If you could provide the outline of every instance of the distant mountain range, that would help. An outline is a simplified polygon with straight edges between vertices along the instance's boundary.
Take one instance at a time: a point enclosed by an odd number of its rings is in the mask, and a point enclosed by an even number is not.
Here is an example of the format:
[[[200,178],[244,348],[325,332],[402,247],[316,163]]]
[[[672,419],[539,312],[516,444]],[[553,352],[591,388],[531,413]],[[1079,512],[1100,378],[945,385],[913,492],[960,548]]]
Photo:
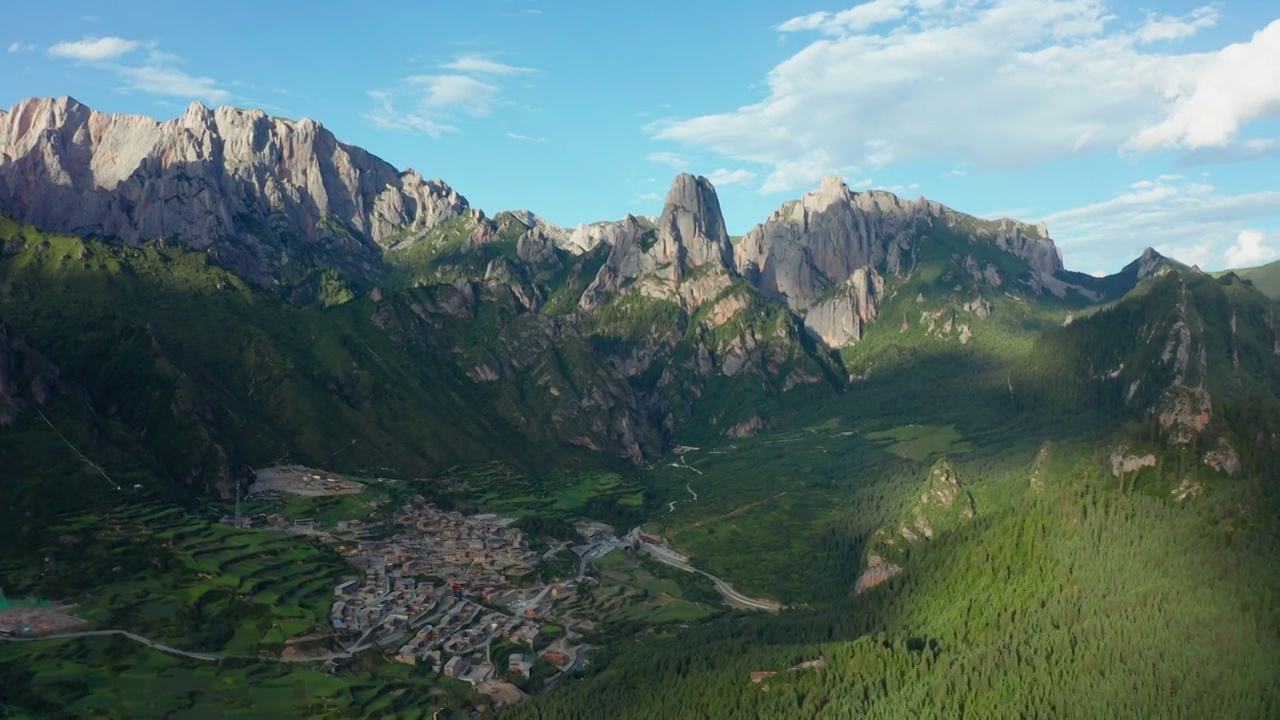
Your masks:
[[[11,387],[55,387],[52,370],[69,362],[56,350],[72,324],[101,313],[102,347],[82,342],[67,351],[109,356],[146,328],[138,362],[158,364],[154,381],[189,399],[154,408],[126,423],[143,447],[158,423],[195,432],[167,463],[177,476],[201,476],[227,494],[234,468],[280,453],[311,458],[347,431],[294,417],[300,381],[314,384],[315,398],[340,388],[351,411],[417,468],[484,454],[510,435],[560,441],[641,463],[652,461],[696,415],[699,426],[716,433],[751,433],[768,424],[756,408],[796,387],[817,385],[832,392],[883,367],[903,347],[938,344],[1004,350],[1011,338],[1025,344],[1069,318],[1123,297],[1150,276],[1178,267],[1150,249],[1115,276],[1097,278],[1066,270],[1047,228],[1010,220],[986,221],[923,199],[907,201],[882,191],[853,192],[837,177],[782,207],[739,239],[729,237],[714,188],[707,179],[682,174],[673,181],[662,214],[560,229],[527,211],[501,212],[491,219],[442,181],[428,180],[339,141],[315,121],[290,122],[253,111],[192,105],[180,118],[166,122],[96,112],[69,98],[26,100],[0,116],[0,212],[43,231],[105,241],[35,241],[37,233],[11,225],[5,243],[10,304],[32,283],[88,283],[96,300],[61,316],[7,313],[9,352]],[[414,405],[410,415],[476,414],[470,432],[490,433],[465,452],[416,434],[376,405],[376,388],[411,386],[435,400]],[[271,316],[236,331],[228,346],[199,346],[186,319],[177,315],[169,331],[150,317],[158,308],[133,305],[139,296],[176,291],[175,268],[183,268],[180,303],[192,314],[244,322],[234,303],[247,303]],[[334,357],[307,358],[285,347],[284,330],[299,311],[272,305],[255,287],[302,306],[328,306],[354,322],[332,338]],[[93,413],[126,414],[140,398],[82,385]],[[9,389],[1,399],[9,418],[49,394]],[[252,416],[277,429],[254,430],[255,443],[234,439]],[[86,260],[82,267],[47,254],[48,242]],[[243,387],[225,382],[217,366],[248,374]],[[374,382],[348,377],[341,364],[359,366]],[[486,390],[478,402],[458,382]],[[227,300],[234,278],[249,284]],[[176,250],[208,257],[211,267]]]

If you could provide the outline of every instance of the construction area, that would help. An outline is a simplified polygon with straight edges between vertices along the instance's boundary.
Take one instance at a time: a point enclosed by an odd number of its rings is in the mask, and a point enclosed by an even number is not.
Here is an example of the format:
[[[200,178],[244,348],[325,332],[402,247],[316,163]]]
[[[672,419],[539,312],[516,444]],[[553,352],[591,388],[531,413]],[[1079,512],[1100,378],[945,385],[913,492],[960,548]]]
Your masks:
[[[85,624],[84,620],[51,607],[24,607],[11,605],[0,610],[0,636],[19,637],[36,637],[66,632]]]
[[[361,483],[345,479],[326,472],[300,466],[284,466],[255,470],[256,480],[249,488],[249,494],[279,493],[306,496],[319,496],[356,494],[362,492],[365,486]]]

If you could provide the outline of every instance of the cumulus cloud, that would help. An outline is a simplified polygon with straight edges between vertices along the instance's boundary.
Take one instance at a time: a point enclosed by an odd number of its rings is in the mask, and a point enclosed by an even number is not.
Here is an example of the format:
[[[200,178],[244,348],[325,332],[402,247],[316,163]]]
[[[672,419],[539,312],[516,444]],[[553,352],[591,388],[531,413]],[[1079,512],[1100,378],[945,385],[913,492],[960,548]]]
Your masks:
[[[531,136],[518,133],[508,132],[507,137],[511,139],[523,142],[528,142],[545,143],[547,138],[536,136]]]
[[[777,28],[790,35],[817,34],[810,43],[767,73],[768,96],[756,103],[712,115],[657,121],[646,126],[652,136],[769,168],[762,191],[794,191],[831,174],[855,175],[888,164],[917,160],[949,162],[976,171],[1028,168],[1059,157],[1095,152],[1144,151],[1209,144],[1230,145],[1242,123],[1271,114],[1280,115],[1272,99],[1280,95],[1274,24],[1248,41],[1215,52],[1177,53],[1169,47],[1217,21],[1217,11],[1206,7],[1181,17],[1151,16],[1137,23],[1117,20],[1104,0],[997,0],[946,3],[935,0],[874,0],[837,13],[819,12],[787,20]]]
[[[7,50],[9,53],[26,52],[32,51],[36,49],[36,45],[30,43],[14,42],[8,46]]]
[[[380,128],[421,132],[437,139],[445,132],[457,132],[459,119],[489,117],[500,101],[503,78],[537,72],[532,69],[506,65],[478,55],[464,54],[438,66],[454,72],[443,74],[417,75],[402,79],[394,88],[369,91],[369,96],[376,102],[375,107],[365,113],[365,118]],[[509,137],[518,140],[543,141],[539,139],[510,132]]]
[[[141,47],[143,43],[133,40],[129,40],[117,37],[87,37],[79,41],[61,42],[51,46],[48,50],[49,56],[89,62],[97,62],[117,58]]]
[[[1130,146],[1140,150],[1180,147],[1226,146],[1236,138],[1241,125],[1260,118],[1280,115],[1280,19],[1254,34],[1250,42],[1233,44],[1196,62],[1186,62],[1177,75],[1177,85],[1167,91],[1174,101],[1172,111],[1159,123],[1143,129],[1133,137]]]
[[[1226,249],[1224,256],[1228,267],[1235,268],[1245,268],[1267,263],[1280,257],[1280,250],[1273,246],[1266,244],[1263,233],[1251,230],[1241,231],[1235,243]]]
[[[1229,266],[1232,259],[1265,246],[1242,244],[1241,235],[1245,225],[1280,224],[1280,190],[1263,190],[1239,194],[1226,194],[1202,180],[1166,175],[1155,179],[1135,183],[1107,200],[1046,215],[1042,218],[1063,250],[1070,267],[1073,258],[1088,258],[1089,262],[1118,268],[1138,255],[1144,247],[1150,246],[1185,263],[1217,268]],[[1235,255],[1228,255],[1233,243],[1238,248]]]
[[[662,196],[654,192],[650,192],[638,196],[631,201],[633,205],[651,204],[662,201]]]
[[[722,168],[714,171],[706,175],[706,178],[714,185],[718,187],[747,182],[756,178],[756,173],[743,169],[728,170]]]

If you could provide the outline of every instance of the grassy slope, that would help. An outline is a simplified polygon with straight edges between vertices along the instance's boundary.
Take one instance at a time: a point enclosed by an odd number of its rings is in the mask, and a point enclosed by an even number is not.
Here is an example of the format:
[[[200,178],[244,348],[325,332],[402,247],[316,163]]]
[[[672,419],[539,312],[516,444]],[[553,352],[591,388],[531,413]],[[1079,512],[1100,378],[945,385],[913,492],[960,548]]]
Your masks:
[[[605,654],[586,681],[513,712],[515,717],[794,716],[920,717],[1000,714],[1086,716],[1137,714],[1272,716],[1280,707],[1270,669],[1280,662],[1276,516],[1280,495],[1273,473],[1276,453],[1251,443],[1240,432],[1276,428],[1271,337],[1259,298],[1239,285],[1189,277],[1188,306],[1196,343],[1206,342],[1217,419],[1208,430],[1235,432],[1246,473],[1232,478],[1203,466],[1196,451],[1152,442],[1151,428],[1121,423],[1128,413],[1078,397],[1052,396],[1031,404],[1009,395],[1006,373],[1050,355],[1069,363],[1093,357],[1096,341],[1144,337],[1123,318],[1158,324],[1179,297],[1178,276],[1152,280],[1132,300],[1061,330],[1026,352],[995,357],[1007,371],[991,377],[989,351],[969,348],[903,357],[835,398],[796,407],[776,432],[704,447],[685,456],[688,466],[659,468],[654,483],[665,499],[682,501],[673,514],[650,525],[692,555],[695,563],[727,578],[741,590],[815,608],[771,619],[743,618]],[[935,458],[946,452],[975,502],[977,518],[953,523],[903,557],[904,574],[855,599],[848,596],[872,532],[904,516]],[[1118,443],[1157,456],[1158,466],[1118,479],[1110,475],[1109,454]],[[765,689],[747,682],[749,671],[784,668],[822,654],[833,664],[826,672],[773,678]],[[1239,369],[1235,368],[1228,339],[1232,307],[1238,319]],[[1169,491],[1187,480],[1202,493],[1178,502]],[[1063,337],[1088,345],[1080,357],[1060,352]],[[898,441],[918,442],[904,453]]]
[[[521,467],[547,460],[549,452],[533,445],[511,424],[485,404],[484,393],[474,393],[429,328],[420,323],[407,334],[377,327],[378,304],[366,297],[323,310],[295,308],[246,287],[241,281],[208,264],[202,255],[155,247],[125,248],[48,235],[3,222],[0,233],[9,253],[0,259],[0,319],[57,366],[64,381],[86,392],[92,413],[69,397],[49,410],[55,423],[105,457],[126,454],[133,462],[112,465],[123,473],[130,464],[166,483],[206,488],[249,465],[290,459],[343,470],[378,467],[400,475],[423,474],[458,463],[506,459]],[[46,437],[28,413],[15,430],[0,434],[0,442],[27,478],[70,471],[60,459],[67,451],[50,431]],[[407,308],[415,297],[397,295],[386,302]],[[19,445],[12,433],[20,432],[27,439]]]
[[[1213,274],[1218,277],[1233,272],[1242,279],[1251,281],[1258,290],[1272,299],[1280,299],[1280,261],[1275,261],[1265,265],[1249,268],[1223,271]]]

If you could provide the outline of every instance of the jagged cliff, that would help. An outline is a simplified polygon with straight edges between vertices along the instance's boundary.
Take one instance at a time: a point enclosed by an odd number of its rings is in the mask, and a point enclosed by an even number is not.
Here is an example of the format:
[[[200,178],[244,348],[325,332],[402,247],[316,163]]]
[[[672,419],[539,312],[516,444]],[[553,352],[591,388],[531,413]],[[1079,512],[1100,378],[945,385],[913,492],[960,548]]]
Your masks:
[[[161,123],[142,116],[104,114],[67,98],[25,100],[0,116],[0,211],[44,229],[135,244],[159,238],[205,252],[236,274],[260,285],[277,285],[317,268],[335,267],[358,277],[374,277],[379,271],[380,244],[426,232],[433,226],[466,210],[468,202],[440,180],[425,180],[413,170],[401,172],[363,150],[340,142],[320,124],[308,119],[296,122],[270,117],[260,111],[192,104],[180,118]]]
[[[653,225],[629,215],[620,223],[594,226],[594,235],[612,247],[608,259],[583,297],[582,306],[588,309],[598,306],[604,299],[633,284],[639,292],[649,297],[677,302],[687,311],[692,311],[729,286],[733,252],[714,186],[705,178],[680,173],[675,179],[666,197],[662,214]]]
[[[1059,277],[1063,272],[1061,253],[1048,236],[1047,228],[1007,220],[985,221],[952,210],[925,198],[909,201],[883,191],[852,192],[840,177],[827,177],[816,190],[787,203],[744,236],[735,253],[736,269],[765,294],[804,316],[807,329],[829,347],[841,347],[860,340],[867,324],[877,318],[888,277],[908,275],[918,256],[918,245],[932,233],[943,229],[964,235],[970,243],[989,245],[1023,261],[1029,270],[1021,279],[1024,291],[1037,294],[1047,290],[1062,296],[1071,285]],[[1016,278],[1001,278],[995,266],[978,267],[970,254],[959,263],[994,287]]]

